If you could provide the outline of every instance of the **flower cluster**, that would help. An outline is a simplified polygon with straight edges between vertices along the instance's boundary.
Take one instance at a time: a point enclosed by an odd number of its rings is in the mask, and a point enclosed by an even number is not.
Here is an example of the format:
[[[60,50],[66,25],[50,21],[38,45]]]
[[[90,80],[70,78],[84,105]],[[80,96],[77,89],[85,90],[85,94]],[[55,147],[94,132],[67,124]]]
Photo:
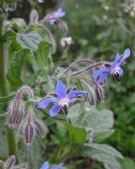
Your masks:
[[[17,92],[15,99],[12,101],[10,103],[8,107],[6,123],[8,126],[9,127],[16,128],[20,135],[23,139],[26,144],[31,144],[33,141],[36,135],[38,135],[41,137],[45,137],[48,132],[48,130],[46,126],[42,122],[36,115],[35,111],[35,107],[31,105],[26,106],[26,105],[23,100],[23,94],[26,93],[29,97],[29,101],[34,99],[34,94],[32,89],[28,86],[22,86]]]
[[[51,117],[56,116],[62,109],[67,115],[68,109],[71,103],[75,103],[77,99],[77,95],[78,96],[82,94],[86,94],[88,93],[87,91],[75,90],[69,90],[69,92],[66,86],[65,86],[61,80],[57,80],[57,84],[55,90],[56,97],[49,97],[42,100],[35,106],[38,108],[45,108],[51,103],[53,103],[53,105],[49,112],[49,113]]]
[[[114,61],[110,62],[111,63],[107,66],[105,66],[101,68],[100,69],[95,71],[92,76],[95,78],[98,78],[97,83],[99,84],[103,83],[103,81],[107,78],[109,74],[113,75],[114,78],[118,81],[119,81],[121,75],[122,77],[123,73],[123,69],[120,67],[130,55],[130,50],[129,48],[125,50],[123,55],[121,55],[118,53],[117,53]]]

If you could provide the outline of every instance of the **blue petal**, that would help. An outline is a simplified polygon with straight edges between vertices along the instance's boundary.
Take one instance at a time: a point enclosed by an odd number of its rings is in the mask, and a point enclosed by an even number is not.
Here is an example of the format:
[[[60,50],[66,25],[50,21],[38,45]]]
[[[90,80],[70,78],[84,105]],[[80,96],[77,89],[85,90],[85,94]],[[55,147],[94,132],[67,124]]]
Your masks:
[[[65,10],[64,12],[62,8],[59,8],[57,11],[57,17],[63,17],[65,14]]]
[[[56,95],[60,98],[65,97],[67,93],[67,88],[66,87],[61,80],[57,80],[57,83],[55,91]]]
[[[115,62],[118,63],[121,57],[121,56],[118,52],[116,55]]]
[[[68,94],[69,98],[71,99],[79,95],[84,94],[88,94],[88,92],[87,91],[75,90],[70,90],[70,92]]]
[[[130,49],[129,48],[125,50],[123,56],[120,61],[119,64],[119,65],[123,63],[124,63],[124,62],[126,59],[127,58],[130,56]]]
[[[65,163],[61,163],[57,165],[52,167],[51,169],[60,169],[64,164]]]
[[[114,61],[112,63],[111,61],[111,65],[110,63],[111,67],[113,67],[113,68],[117,66],[118,63],[121,58],[121,55],[118,53],[117,53]]]
[[[119,66],[118,72],[121,77],[123,74],[123,69],[120,67]]]
[[[96,78],[101,75],[103,71],[101,70],[103,69],[99,69],[99,70],[94,71],[92,75],[92,77],[95,77]]]
[[[110,73],[103,73],[99,78],[97,82],[99,84],[100,84],[106,79],[109,74]]]
[[[49,113],[51,117],[52,117],[56,116],[59,112],[60,110],[60,106],[58,104],[54,104],[50,110]]]
[[[95,78],[99,76],[103,73],[109,72],[109,68],[105,67],[102,68],[93,72],[92,77],[96,77]]]
[[[126,58],[130,56],[130,49],[128,47],[124,52],[124,57]]]
[[[53,24],[57,21],[55,19],[51,19],[49,20],[50,24],[54,25]]]
[[[53,103],[57,102],[57,99],[52,97],[50,98],[46,98],[44,99],[35,106],[38,108],[45,108],[51,103]]]
[[[40,169],[49,169],[49,163],[48,162],[44,162]]]

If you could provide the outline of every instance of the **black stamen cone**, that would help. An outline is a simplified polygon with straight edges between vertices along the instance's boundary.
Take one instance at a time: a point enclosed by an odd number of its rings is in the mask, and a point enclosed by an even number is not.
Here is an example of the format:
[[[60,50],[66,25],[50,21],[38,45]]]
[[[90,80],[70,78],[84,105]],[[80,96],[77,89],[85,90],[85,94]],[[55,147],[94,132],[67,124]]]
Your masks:
[[[118,72],[117,71],[114,75],[113,73],[114,78],[119,82],[120,81],[120,77]]]
[[[65,104],[65,106],[63,106],[63,109],[67,117],[68,112],[68,108]]]

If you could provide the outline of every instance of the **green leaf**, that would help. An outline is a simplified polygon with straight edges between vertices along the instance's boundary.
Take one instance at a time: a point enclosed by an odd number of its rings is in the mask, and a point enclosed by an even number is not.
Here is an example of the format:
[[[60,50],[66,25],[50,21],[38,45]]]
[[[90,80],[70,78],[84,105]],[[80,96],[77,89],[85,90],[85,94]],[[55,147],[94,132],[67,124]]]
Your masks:
[[[94,141],[99,143],[100,142],[104,141],[105,139],[111,136],[114,132],[114,130],[112,129],[103,129],[99,130],[95,130],[94,133]]]
[[[20,50],[12,56],[12,58],[9,69],[8,70],[7,77],[13,89],[17,89],[20,85],[21,87],[22,82],[21,75],[21,70],[25,59],[29,59],[27,58],[32,57],[32,55],[29,49],[22,49]]]
[[[37,62],[39,66],[43,69],[49,65],[49,60],[51,59],[49,55],[49,51],[50,51],[51,44],[49,44],[49,43],[45,41],[41,41],[38,46],[37,55]]]
[[[18,156],[20,161],[23,162],[27,162],[27,165],[30,167],[28,168],[35,169],[36,169],[40,167],[41,165],[42,154],[41,151],[40,147],[41,143],[41,141],[40,143],[41,139],[36,138],[31,145],[27,146],[29,145],[24,144],[23,140],[19,140],[17,145],[18,147],[17,156]]]
[[[89,147],[100,152],[113,156],[117,157],[121,159],[123,159],[123,157],[120,152],[117,151],[117,150],[110,146],[105,144],[97,144],[94,143],[90,144],[84,144],[84,146]]]
[[[82,124],[88,127],[93,128],[95,129],[93,130],[98,130],[96,131],[103,129],[101,130],[106,129],[104,130],[112,128],[114,121],[113,117],[113,113],[109,110],[105,110],[101,111],[101,112],[94,108],[92,109],[91,107],[90,113],[88,110],[85,114],[82,120]]]
[[[122,155],[116,150],[110,146],[103,144],[95,144],[91,143],[93,144],[84,144],[84,148],[82,152],[82,154],[85,158],[87,156],[93,159],[103,163],[106,169],[122,169],[121,166],[121,165],[118,160],[119,159],[123,159]]]
[[[3,36],[3,38],[2,36],[3,41],[11,40],[15,40],[16,38],[16,33],[12,31],[7,31]]]
[[[76,104],[70,108],[70,112],[69,112],[68,116],[74,124],[80,126],[84,127],[88,129],[89,128],[93,128],[94,130],[94,141],[99,142],[97,143],[101,142],[113,134],[114,130],[112,129],[114,121],[113,117],[113,113],[109,110],[104,110],[100,112],[94,107],[93,108],[88,106],[88,107],[85,108],[83,104]]]
[[[65,158],[70,151],[71,151],[71,147],[70,144],[64,141],[65,142],[62,142],[58,145],[57,146],[54,150],[53,153],[51,153],[50,159],[49,157],[51,163],[57,163]]]
[[[135,169],[135,163],[131,158],[125,157],[123,161],[121,162],[122,164],[122,169]]]
[[[38,33],[33,31],[33,32],[28,33],[26,34],[18,33],[16,39],[19,44],[22,44],[20,45],[24,48],[27,48],[34,52],[38,51],[37,50],[38,45],[41,40],[42,40],[42,38]]]
[[[71,136],[72,142],[76,144],[81,144],[86,142],[87,137],[87,133],[84,127],[81,127],[75,126],[72,124],[68,123],[67,126]]]
[[[9,63],[10,65],[10,61],[12,60],[12,55],[13,55],[18,51],[21,49],[22,49],[20,45],[20,44],[15,41],[12,41],[12,42],[9,47],[8,54],[9,52]]]

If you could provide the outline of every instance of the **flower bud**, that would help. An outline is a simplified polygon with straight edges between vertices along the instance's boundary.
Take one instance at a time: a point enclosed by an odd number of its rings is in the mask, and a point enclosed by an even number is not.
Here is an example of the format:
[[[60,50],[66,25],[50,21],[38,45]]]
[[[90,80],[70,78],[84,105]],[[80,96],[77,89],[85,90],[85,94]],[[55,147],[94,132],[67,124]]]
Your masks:
[[[13,155],[11,156],[9,156],[7,160],[3,162],[3,163],[2,166],[3,164],[3,169],[14,169],[14,168],[16,161],[15,156]]]
[[[38,23],[39,17],[38,11],[36,9],[32,9],[31,13],[30,11],[29,19],[31,23]]]
[[[6,122],[9,127],[15,127],[19,125],[20,124],[23,117],[25,113],[24,109],[24,105],[22,101],[20,100],[14,100],[10,102],[7,113],[7,122]]]
[[[104,99],[104,90],[102,85],[96,85],[95,88],[96,97],[99,102],[103,101]]]
[[[61,38],[61,39],[60,43],[61,47],[65,48],[63,47],[70,46],[73,42],[72,37],[65,37]]]
[[[35,137],[36,131],[36,126],[34,122],[33,114],[31,113],[30,113],[25,117],[27,118],[23,120],[25,120],[23,124],[22,122],[22,125],[20,129],[20,133],[24,140],[26,144],[31,144]]]

